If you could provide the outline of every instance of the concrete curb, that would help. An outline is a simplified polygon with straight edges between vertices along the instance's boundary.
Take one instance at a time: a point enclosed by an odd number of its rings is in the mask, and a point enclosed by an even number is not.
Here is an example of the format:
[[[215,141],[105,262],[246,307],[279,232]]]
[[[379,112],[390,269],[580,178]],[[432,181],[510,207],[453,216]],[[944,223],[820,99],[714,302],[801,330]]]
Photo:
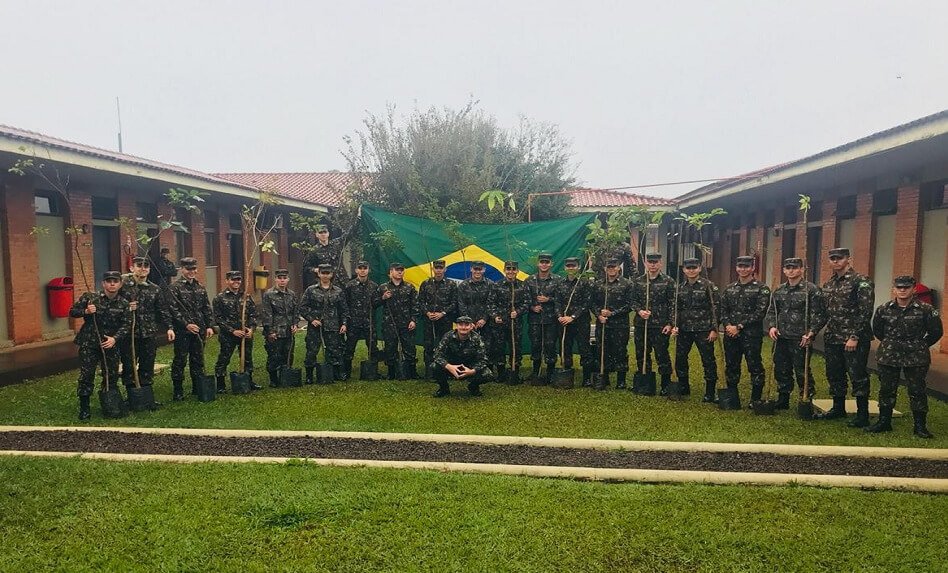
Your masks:
[[[932,460],[948,460],[948,449],[797,445],[785,444],[752,444],[697,442],[647,441],[506,436],[367,432],[245,430],[241,429],[212,429],[92,426],[86,427],[22,426],[0,426],[0,432],[23,431],[76,431],[95,432],[99,431],[228,437],[312,437],[363,439],[397,441],[401,440],[440,443],[465,443],[489,445],[518,445],[544,447],[640,451],[733,452],[812,456],[842,456],[868,458],[908,458]]]
[[[948,479],[795,474],[688,471],[672,470],[612,469],[579,467],[535,466],[441,462],[359,460],[341,459],[307,459],[302,462],[323,466],[406,469],[551,478],[564,478],[594,481],[655,483],[690,483],[724,485],[756,485],[769,486],[798,485],[937,493],[948,493]],[[0,455],[40,457],[56,457],[129,462],[218,463],[284,463],[297,458],[229,456],[207,456],[29,451],[0,451]]]

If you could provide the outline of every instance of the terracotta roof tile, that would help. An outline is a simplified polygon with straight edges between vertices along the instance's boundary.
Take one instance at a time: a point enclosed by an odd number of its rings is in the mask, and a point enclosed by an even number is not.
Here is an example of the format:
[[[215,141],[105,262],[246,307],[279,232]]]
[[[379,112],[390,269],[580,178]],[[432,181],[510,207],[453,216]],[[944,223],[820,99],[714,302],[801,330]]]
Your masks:
[[[570,204],[574,208],[641,206],[674,206],[676,202],[670,199],[641,195],[620,191],[605,189],[579,188],[572,190]]]
[[[331,207],[340,206],[343,192],[353,179],[349,172],[331,171],[327,172],[267,173],[216,173],[214,176],[240,184],[262,189],[272,190],[277,195]]]

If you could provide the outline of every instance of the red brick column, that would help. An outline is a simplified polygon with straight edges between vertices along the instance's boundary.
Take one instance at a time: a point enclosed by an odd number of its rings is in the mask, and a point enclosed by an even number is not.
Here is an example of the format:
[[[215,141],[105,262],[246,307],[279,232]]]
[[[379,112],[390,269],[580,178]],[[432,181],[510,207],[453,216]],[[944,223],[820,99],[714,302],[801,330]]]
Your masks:
[[[217,223],[218,233],[218,255],[219,259],[218,270],[218,285],[223,288],[226,272],[230,270],[230,248],[229,217],[226,211],[222,209],[218,211],[218,219]]]
[[[824,200],[823,205],[823,217],[821,233],[821,249],[819,263],[821,277],[830,277],[832,272],[827,255],[829,249],[836,247],[837,226],[836,207],[838,201],[834,198]]]
[[[788,232],[788,228],[782,228],[780,232],[780,236],[772,236],[768,239],[775,242],[775,246],[773,260],[769,262],[771,270],[771,276],[775,278],[775,282],[779,285],[783,281],[782,266],[784,257],[783,250],[783,233]],[[774,229],[779,229],[782,225],[782,210],[778,208],[775,213]],[[790,230],[794,230],[791,226]]]
[[[923,221],[923,214],[920,203],[920,190],[918,184],[911,186],[902,187],[898,189],[898,207],[896,215],[895,242],[897,247],[893,261],[893,277],[901,275],[910,275],[917,278],[920,271]]]
[[[190,221],[189,232],[186,239],[190,241],[191,251],[191,256],[196,259],[197,263],[199,269],[203,270],[206,264],[205,251],[204,221],[202,215],[197,213],[192,212],[190,216]]]
[[[872,212],[873,193],[864,192],[857,195],[854,240],[854,244],[850,246],[853,266],[857,271],[871,278],[873,274],[873,260],[874,250],[873,239],[875,232],[875,219]]]
[[[67,248],[70,249],[70,256],[66,258],[70,263],[67,271],[72,274],[75,286],[76,298],[88,289],[94,291],[98,289],[98,281],[94,274],[92,239],[92,196],[80,191],[74,191],[70,194],[69,203],[69,216],[66,222],[67,227],[76,227],[87,230],[84,235],[81,230],[78,235],[66,237]],[[88,282],[88,287],[84,281],[83,273]]]
[[[5,303],[7,307],[8,335],[15,345],[40,340],[42,336],[42,309],[45,302],[38,287],[39,257],[36,238],[29,233],[36,224],[33,184],[29,177],[16,177],[12,175],[4,178],[1,199],[3,244],[7,247],[2,254],[5,267]]]
[[[170,256],[172,260],[175,258],[176,248],[176,239],[174,229],[170,229],[161,234],[159,241],[159,249],[166,246],[170,251]],[[170,206],[165,199],[162,198],[157,201],[157,206],[159,217],[159,223],[162,221],[171,221],[175,220],[174,208]]]
[[[125,254],[124,248],[130,238],[132,249],[132,256],[138,256],[137,238],[138,232],[136,220],[137,216],[137,206],[134,194],[127,192],[119,192],[117,195],[117,207],[119,218],[129,220],[128,224],[122,226],[119,230],[119,240],[122,251],[120,272],[124,273],[129,272],[129,263]]]

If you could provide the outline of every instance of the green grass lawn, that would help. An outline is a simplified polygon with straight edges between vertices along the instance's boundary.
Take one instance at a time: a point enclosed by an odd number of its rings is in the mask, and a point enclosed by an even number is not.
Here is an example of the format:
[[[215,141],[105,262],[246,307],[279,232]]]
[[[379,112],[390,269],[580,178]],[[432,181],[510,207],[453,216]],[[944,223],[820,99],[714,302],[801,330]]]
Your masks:
[[[948,527],[948,496],[836,489],[617,484],[395,470],[326,468],[297,463],[282,465],[115,463],[70,459],[18,459],[0,458],[0,547],[0,570],[5,571],[414,571],[926,571],[944,570],[944,532]]]
[[[422,381],[347,382],[293,389],[266,389],[248,396],[227,396],[203,405],[192,398],[184,402],[171,402],[170,376],[166,371],[156,378],[156,395],[166,405],[161,411],[132,414],[121,420],[105,420],[93,399],[93,424],[173,427],[290,429],[449,433],[691,441],[788,443],[928,447],[948,447],[948,405],[930,399],[929,427],[937,437],[933,441],[913,438],[911,415],[895,420],[893,433],[872,435],[846,427],[844,422],[804,422],[797,419],[793,410],[771,417],[756,417],[750,411],[726,412],[701,402],[700,364],[694,351],[692,358],[693,394],[688,402],[673,403],[659,397],[640,397],[620,391],[595,392],[581,387],[565,392],[546,387],[486,385],[483,398],[470,399],[462,383],[455,383],[452,397],[440,400],[430,397],[435,385]],[[0,389],[0,424],[78,425],[75,371]],[[818,398],[828,395],[821,356],[813,358]],[[266,386],[263,345],[257,345],[255,379]],[[208,345],[208,370],[217,354],[216,341]],[[171,347],[159,350],[159,362],[170,363]],[[744,403],[748,400],[749,384],[746,375],[740,386]],[[297,362],[302,362],[302,337],[298,337]],[[903,388],[898,406],[908,407]],[[873,396],[879,385],[873,375]],[[769,343],[765,352],[769,374]]]

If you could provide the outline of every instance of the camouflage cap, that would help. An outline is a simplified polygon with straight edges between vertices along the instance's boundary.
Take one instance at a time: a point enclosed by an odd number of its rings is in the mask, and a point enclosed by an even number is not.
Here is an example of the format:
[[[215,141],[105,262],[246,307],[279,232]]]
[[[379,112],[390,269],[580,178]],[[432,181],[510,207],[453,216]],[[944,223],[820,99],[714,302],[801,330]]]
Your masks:
[[[893,281],[893,286],[898,287],[913,287],[916,285],[916,281],[914,277],[907,275],[902,275],[894,278]]]
[[[543,252],[545,253],[540,253],[538,256],[538,260],[539,262],[548,261],[552,261],[553,257],[551,253]]]
[[[443,259],[437,259],[432,262],[432,266],[435,268],[443,268],[447,265]]]
[[[828,251],[828,257],[832,257],[836,256],[843,257],[850,257],[850,248],[833,248]]]
[[[784,267],[790,267],[803,268],[803,262],[802,258],[796,257],[790,257],[784,259],[783,264]]]
[[[134,264],[138,264],[144,266],[150,266],[150,262],[148,258],[143,256],[135,256],[137,257],[133,257],[132,262]]]
[[[516,261],[505,261],[504,266],[505,270],[515,270],[519,269],[519,263]]]
[[[564,260],[564,265],[567,266],[579,266],[579,259],[576,257],[569,257],[565,259]]]
[[[659,262],[662,258],[662,254],[655,252],[650,252],[645,255],[645,260],[648,262]]]
[[[696,258],[687,258],[682,261],[682,266],[685,268],[695,268],[700,266],[700,261]]]
[[[319,264],[317,268],[319,273],[332,273],[333,269],[332,265],[323,263],[324,264]]]
[[[404,270],[404,267],[405,268],[403,264],[399,262],[392,262],[391,264],[390,262],[389,270]]]
[[[279,278],[280,277],[288,277],[289,273],[288,269],[277,269],[275,272],[275,276]]]
[[[614,267],[619,266],[620,262],[618,258],[612,257],[611,257],[606,260],[606,266],[609,267]]]
[[[462,324],[460,323],[465,323],[470,324],[474,322],[470,317],[466,315],[458,316],[456,320],[455,318],[455,323]]]
[[[102,278],[103,281],[110,280],[121,280],[123,275],[118,271],[111,270],[103,273]]]
[[[740,265],[753,266],[755,262],[754,256],[737,256],[736,259],[736,265]]]
[[[192,257],[185,257],[179,260],[179,265],[186,269],[193,269],[197,267],[197,260]]]
[[[361,260],[356,263],[356,267],[358,268],[362,268],[362,267],[366,268],[370,267],[368,261],[362,260]]]
[[[484,269],[486,264],[482,261],[472,261],[471,264],[471,268],[474,269]]]
[[[242,272],[238,270],[230,270],[232,271],[227,271],[226,276],[227,280],[232,280],[237,279],[242,280]]]

